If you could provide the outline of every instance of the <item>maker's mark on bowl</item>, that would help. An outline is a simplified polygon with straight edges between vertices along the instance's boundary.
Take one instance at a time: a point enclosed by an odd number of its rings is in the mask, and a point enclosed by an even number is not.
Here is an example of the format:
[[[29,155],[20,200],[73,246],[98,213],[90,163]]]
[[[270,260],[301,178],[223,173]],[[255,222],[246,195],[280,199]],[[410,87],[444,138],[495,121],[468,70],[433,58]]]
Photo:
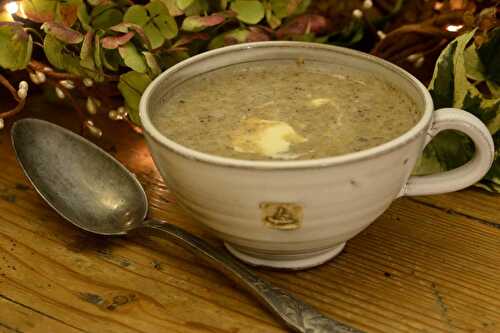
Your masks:
[[[294,230],[300,228],[302,223],[303,217],[303,209],[301,205],[296,203],[268,202],[262,202],[259,206],[261,210],[262,215],[262,221],[267,227],[275,229],[284,230]]]

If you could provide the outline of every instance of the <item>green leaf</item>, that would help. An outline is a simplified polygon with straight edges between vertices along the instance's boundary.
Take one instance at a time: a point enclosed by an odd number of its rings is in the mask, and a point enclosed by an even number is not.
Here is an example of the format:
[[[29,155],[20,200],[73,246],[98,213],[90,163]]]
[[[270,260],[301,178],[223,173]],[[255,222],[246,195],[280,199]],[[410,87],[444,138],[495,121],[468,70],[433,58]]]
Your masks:
[[[252,24],[256,24],[263,19],[265,14],[265,10],[263,6],[259,1],[255,0],[236,0],[231,3],[231,9],[237,13],[237,19],[245,23]]]
[[[0,22],[0,67],[12,70],[17,70],[24,69],[31,59],[32,49],[33,42],[31,36],[23,29],[22,25],[14,22]]]
[[[68,28],[63,25],[59,23],[53,22],[45,22],[41,27],[46,33],[54,36],[61,41],[67,44],[80,44],[83,40],[83,35],[79,32],[70,28]]]
[[[138,5],[134,5],[130,7],[129,7],[125,14],[123,18],[124,22],[128,22],[137,24],[138,25],[142,26],[146,25],[149,19],[148,13],[147,12],[144,6]]]
[[[454,68],[454,89],[453,106],[459,107],[463,104],[462,102],[467,94],[468,90],[473,90],[478,93],[476,88],[466,79],[466,75],[465,62],[464,55],[466,47],[470,41],[474,37],[475,30],[474,30],[460,36],[455,39],[457,42],[457,47],[453,58]]]
[[[487,99],[483,98],[481,94],[475,94],[474,92],[468,91],[462,103],[461,108],[471,113],[480,119],[483,123],[487,124],[489,121],[495,117],[497,112],[500,111],[500,99],[495,100],[491,99]]]
[[[57,69],[71,73],[83,77],[89,77],[99,82],[103,80],[103,75],[99,72],[85,68],[80,65],[80,57],[71,54],[64,49],[65,45],[52,35],[46,35],[44,39],[44,53],[51,65]]]
[[[288,0],[286,11],[287,11],[287,16],[294,14],[299,6],[301,4],[302,0]]]
[[[153,49],[162,45],[164,41],[164,39],[158,29],[151,24],[146,8],[143,6],[138,5],[134,5],[129,7],[125,14],[123,18],[124,22],[136,24],[142,27]]]
[[[243,28],[239,28],[221,34],[212,39],[212,40],[209,44],[208,48],[213,49],[221,47],[228,45],[247,42],[249,37],[251,33],[249,30]]]
[[[438,158],[436,153],[436,149],[432,145],[428,145],[422,154],[417,162],[412,174],[419,175],[426,175],[444,171],[446,170],[444,166],[442,166]]]
[[[166,39],[171,39],[175,37],[178,31],[175,20],[168,12],[167,8],[158,0],[154,0],[147,5],[146,6],[134,5],[129,8],[125,14],[124,18],[124,22],[128,22],[136,24],[142,27],[153,49],[155,49],[163,45]]]
[[[478,49],[477,54],[474,45],[467,47],[475,33],[475,29],[458,37],[445,48],[438,59],[429,89],[433,97],[436,108],[447,107],[454,107],[461,108],[473,114],[487,125],[494,138],[496,150],[495,155],[495,163],[486,176],[482,181],[481,187],[494,191],[500,191],[500,137],[499,133],[500,123],[500,98],[492,93],[495,98],[488,98],[484,95],[473,85],[468,81],[468,77],[482,82],[485,77],[484,72],[490,63],[481,63],[484,58],[490,61],[495,61],[494,57],[490,57],[485,50],[486,56],[482,59]],[[473,156],[474,146],[470,139],[461,133],[450,131],[446,131],[437,135],[425,149],[422,157],[418,163],[415,171],[418,173],[453,169],[464,164]],[[494,82],[487,80],[488,88]],[[481,60],[479,64],[478,55]]]
[[[118,24],[122,21],[123,15],[121,11],[117,8],[115,4],[111,3],[105,3],[97,6],[92,10],[91,15],[91,24],[93,28],[97,30],[101,29],[105,30],[113,26]]]
[[[192,5],[195,0],[176,0],[177,7],[181,10],[185,10],[187,8]]]
[[[161,0],[166,6],[171,16],[179,16],[184,14],[184,12],[179,8],[177,4],[177,0]]]
[[[272,10],[270,9],[266,9],[265,15],[267,23],[272,28],[270,29],[274,29],[278,28],[281,24],[282,23],[281,19],[274,15]]]
[[[186,16],[202,15],[206,15],[209,8],[209,5],[207,0],[194,0],[192,4],[184,10]]]
[[[246,42],[248,37],[250,33],[248,30],[241,28],[227,32],[223,37],[227,40],[233,40],[237,43],[241,43]]]
[[[305,12],[311,2],[310,0],[270,0],[270,5],[274,13],[278,19],[282,19],[289,16],[301,14]]]
[[[150,49],[151,47],[149,40],[146,35],[144,29],[140,26],[136,24],[127,22],[123,22],[119,24],[111,27],[110,26],[110,30],[117,32],[126,33],[133,30],[140,39],[144,47]]]
[[[500,98],[500,85],[495,84],[493,81],[487,81],[486,83],[489,90],[490,91],[493,98]]]
[[[155,55],[150,52],[143,52],[143,54],[145,58],[147,64],[150,69],[152,74],[156,77],[157,76],[161,73],[161,69],[155,57]]]
[[[157,59],[160,64],[161,68],[168,68],[190,57],[189,53],[188,53],[184,51],[177,51],[175,52],[166,52],[162,54]]]
[[[93,71],[96,69],[93,57],[92,56],[80,60],[80,65],[84,68]]]
[[[55,14],[57,3],[57,1],[53,0],[24,0],[21,2],[21,6],[25,14],[29,20],[40,23],[49,22],[55,20]]]
[[[22,48],[20,53],[19,56],[20,63],[17,68],[21,67],[23,70],[31,60],[33,44],[32,38],[29,34],[28,39],[28,41],[26,47],[27,48]]]
[[[178,31],[177,24],[174,18],[170,15],[168,10],[166,6],[162,2],[157,0],[152,0],[149,4],[145,6],[149,13],[149,16],[153,18],[153,22],[165,39],[172,39],[177,36]]]
[[[439,159],[445,166],[446,170],[454,169],[468,162],[473,155],[474,151],[474,146],[470,139],[464,135],[464,134],[452,131],[444,131],[437,135],[433,142],[433,146],[436,150]]]
[[[82,47],[80,51],[80,59],[84,59],[91,55],[92,53],[92,42],[94,39],[94,32],[92,31],[87,31],[84,38],[83,39]]]
[[[344,28],[339,36],[340,37],[331,43],[333,44],[347,47],[351,47],[361,41],[364,35],[364,24],[358,20],[354,20],[348,25]]]
[[[126,105],[128,109],[130,118],[135,124],[140,125],[139,110],[139,104],[142,94],[152,80],[145,74],[138,73],[133,71],[131,71],[121,75],[118,85],[118,88],[125,100]]]
[[[90,5],[94,7],[102,4],[107,1],[105,0],[87,0],[87,1]]]
[[[310,5],[312,0],[302,0],[297,7],[293,13],[293,15],[297,15],[305,13],[308,8]]]
[[[488,130],[494,135],[499,133],[500,131],[500,112],[497,112],[496,116],[488,123]]]
[[[63,1],[58,1],[56,8],[55,18],[55,22],[60,23],[68,27],[70,27],[76,22],[77,18],[78,11],[80,7],[83,3],[82,0],[67,0]]]
[[[454,87],[454,70],[453,59],[457,46],[457,41],[454,40],[443,50],[437,60],[432,79],[429,85],[429,90],[434,102],[435,108],[449,107],[453,105]]]
[[[32,21],[40,23],[51,22],[53,21],[64,25],[70,28],[76,21],[79,8],[82,4],[82,0],[67,0],[63,1],[55,0],[23,0],[21,3],[23,10],[27,17]]]
[[[108,49],[115,49],[122,45],[123,45],[128,42],[133,38],[134,34],[135,33],[131,31],[121,35],[117,35],[104,37],[101,41],[101,44],[103,48]]]
[[[272,10],[278,19],[281,19],[286,17],[289,15],[287,9],[289,0],[270,0],[270,5],[272,9]]]
[[[216,36],[209,42],[208,49],[210,50],[218,48],[225,46],[224,36],[225,34],[223,33]]]
[[[183,47],[195,41],[205,41],[210,39],[210,35],[206,33],[191,33],[189,34],[185,34],[181,35],[179,39],[178,38],[174,44],[173,44],[171,48],[176,48]]]
[[[485,189],[493,192],[500,193],[500,132],[496,132],[496,133],[493,137],[494,144],[496,148],[494,161],[492,166],[484,178],[479,185]]]
[[[46,35],[44,39],[44,43],[43,47],[45,55],[50,64],[57,69],[63,70],[65,67],[64,59],[65,60],[64,53],[63,55],[64,44],[55,37],[51,35]]]
[[[105,68],[112,71],[118,71],[120,64],[122,60],[117,50],[106,50],[102,49],[101,56],[102,62]]]
[[[83,41],[81,50],[80,54],[80,58],[83,59],[89,57],[92,53],[92,43],[94,35],[93,31],[90,31],[86,33],[86,34]]]
[[[477,81],[483,81],[486,79],[483,73],[484,71],[484,67],[481,62],[478,56],[475,45],[473,44],[465,50],[464,56],[465,58],[465,65],[466,73],[467,77]]]
[[[85,31],[89,31],[92,29],[90,25],[90,18],[88,14],[87,9],[84,3],[82,3],[78,8],[77,16],[81,24]]]
[[[135,71],[141,73],[145,73],[147,69],[147,65],[145,60],[143,56],[139,53],[134,45],[130,42],[118,48],[119,53],[123,60],[126,65]]]
[[[226,17],[216,13],[209,16],[194,16],[186,17],[183,21],[181,29],[185,31],[194,32],[198,32],[204,30],[205,28],[217,25],[223,23]]]
[[[476,31],[473,30],[458,37],[446,47],[438,58],[435,70],[430,84],[429,89],[434,101],[436,108],[447,107],[462,107],[464,100],[468,94],[475,95],[479,95],[479,91],[471,84],[467,81],[466,62],[466,47]],[[469,52],[469,61],[472,55]]]
[[[106,3],[99,4],[94,7],[91,12],[91,18],[94,18],[102,14],[106,11],[113,8],[117,8],[117,5],[114,3],[110,2],[106,2]]]
[[[481,188],[488,191],[496,193],[500,193],[500,178],[492,178],[495,180],[491,182],[490,181],[486,179],[479,183],[475,184],[476,187]]]
[[[77,75],[81,77],[88,77],[92,79],[97,82],[102,82],[104,79],[103,73],[99,71],[91,70],[85,68],[80,65],[80,61],[79,57],[69,55],[65,55],[65,70],[70,73]]]
[[[316,40],[315,35],[310,33],[305,33],[307,34],[291,36],[291,40],[293,41],[308,42],[313,42]]]
[[[294,36],[299,36],[311,34],[321,34],[326,31],[327,31],[331,23],[327,18],[321,15],[313,14],[304,14],[292,18],[276,31],[276,37],[279,39],[287,39]],[[356,36],[360,33],[362,38],[363,30],[363,25],[358,19],[343,27],[345,28],[341,32],[336,32],[339,35],[337,39],[330,42],[340,45],[350,45],[356,42],[360,37]]]
[[[96,33],[94,40],[94,51],[93,58],[95,65],[96,68],[99,73],[102,73],[102,66],[103,68],[102,62],[102,58],[101,53],[102,49],[101,44],[101,37],[103,34],[101,30],[100,32]]]
[[[228,2],[231,0],[219,0],[219,9],[222,11],[227,9]]]
[[[487,78],[497,84],[500,84],[500,27],[497,27],[488,33],[488,41],[482,44],[477,51],[480,59],[485,68],[485,73]]]
[[[95,69],[95,65],[93,57],[93,40],[94,34],[92,30],[91,30],[86,33],[86,34],[83,41],[82,46],[80,53],[80,64],[81,66],[90,70],[94,70]]]

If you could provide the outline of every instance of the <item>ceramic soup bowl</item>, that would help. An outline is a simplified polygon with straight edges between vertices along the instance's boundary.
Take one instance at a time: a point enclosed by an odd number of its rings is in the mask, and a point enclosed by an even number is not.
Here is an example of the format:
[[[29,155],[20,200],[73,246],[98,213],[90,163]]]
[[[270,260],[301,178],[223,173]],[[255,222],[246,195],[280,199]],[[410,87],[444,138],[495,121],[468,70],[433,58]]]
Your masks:
[[[467,187],[482,178],[492,164],[494,152],[493,142],[487,128],[471,114],[457,109],[442,109],[434,111],[431,97],[427,90],[418,80],[402,69],[376,57],[344,48],[309,43],[287,42],[264,42],[237,45],[214,50],[190,58],[170,68],[152,82],[143,95],[140,104],[140,116],[149,147],[156,165],[180,205],[194,218],[220,237],[233,255],[250,264],[281,268],[298,269],[311,267],[325,262],[341,252],[346,242],[364,229],[386,210],[394,199],[402,196],[425,195],[454,191]],[[288,161],[256,161],[232,159],[199,152],[178,144],[161,133],[155,126],[155,116],[169,100],[169,90],[186,80],[206,72],[230,65],[288,59],[292,61],[301,58],[306,62],[327,63],[368,72],[383,78],[408,94],[422,111],[422,117],[413,128],[395,139],[376,147],[344,155],[312,160]],[[410,176],[418,158],[426,144],[439,132],[448,129],[458,130],[469,136],[477,149],[472,160],[457,169],[427,176]]]

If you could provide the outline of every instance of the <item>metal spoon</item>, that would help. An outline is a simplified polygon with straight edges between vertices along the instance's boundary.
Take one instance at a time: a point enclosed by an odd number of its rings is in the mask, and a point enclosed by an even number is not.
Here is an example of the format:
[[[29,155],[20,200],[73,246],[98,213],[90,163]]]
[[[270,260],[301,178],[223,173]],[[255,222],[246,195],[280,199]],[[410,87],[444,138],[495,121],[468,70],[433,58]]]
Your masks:
[[[34,119],[23,119],[14,123],[11,134],[13,145],[18,160],[28,178],[45,201],[63,217],[76,226],[90,232],[103,235],[122,235],[138,228],[151,228],[159,231],[170,240],[192,252],[209,263],[216,269],[248,291],[292,329],[298,332],[360,332],[332,319],[327,317],[283,290],[258,277],[242,264],[222,251],[214,248],[201,239],[174,225],[146,218],[148,203],[144,190],[133,174],[111,156],[95,145],[81,137],[61,127],[45,121]]]

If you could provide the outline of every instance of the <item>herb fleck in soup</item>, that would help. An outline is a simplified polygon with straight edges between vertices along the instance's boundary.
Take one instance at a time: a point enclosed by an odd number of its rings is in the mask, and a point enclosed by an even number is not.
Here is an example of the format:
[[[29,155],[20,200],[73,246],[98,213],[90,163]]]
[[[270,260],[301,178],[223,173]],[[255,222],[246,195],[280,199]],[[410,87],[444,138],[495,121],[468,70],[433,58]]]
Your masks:
[[[416,124],[421,115],[411,98],[381,78],[354,70],[331,65],[311,63],[282,62],[250,63],[230,66],[200,75],[184,82],[169,91],[166,103],[154,116],[153,120],[160,131],[171,140],[198,151],[226,157],[251,160],[282,159],[316,159],[359,151],[379,145],[400,136]]]

